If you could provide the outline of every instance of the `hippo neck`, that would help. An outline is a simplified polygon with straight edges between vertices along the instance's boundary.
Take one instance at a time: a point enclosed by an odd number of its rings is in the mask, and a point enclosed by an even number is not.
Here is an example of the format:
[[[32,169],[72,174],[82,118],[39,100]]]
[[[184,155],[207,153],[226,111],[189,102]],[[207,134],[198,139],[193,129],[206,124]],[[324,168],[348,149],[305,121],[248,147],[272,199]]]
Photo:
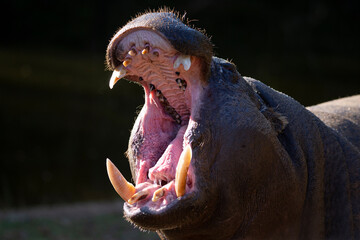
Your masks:
[[[303,214],[300,234],[306,238],[322,238],[315,233],[323,232],[318,229],[324,229],[324,213],[323,194],[324,188],[323,184],[324,176],[324,155],[323,150],[322,137],[318,127],[321,123],[316,117],[297,101],[286,95],[272,89],[259,81],[249,78],[244,78],[268,106],[273,108],[287,118],[288,124],[282,133],[278,133],[278,139],[286,151],[289,155],[297,175],[298,183],[302,184],[301,188],[304,196],[304,206],[302,210]],[[310,218],[307,216],[313,216]]]
[[[299,103],[290,97],[274,90],[259,81],[249,78],[244,78],[258,95],[264,103],[273,108],[285,116],[289,123],[282,133],[278,134],[278,138],[280,142],[289,155],[297,175],[298,182],[303,184],[302,186],[305,197],[304,202],[301,229],[301,238],[316,239],[323,238],[324,236],[336,236],[339,234],[343,236],[350,234],[351,230],[348,226],[352,226],[352,202],[354,202],[355,197],[349,194],[348,190],[355,180],[355,174],[348,171],[350,165],[349,162],[360,164],[354,159],[359,157],[359,152],[342,136],[337,131],[326,125],[315,115]],[[347,223],[342,226],[334,227],[338,222],[343,223]],[[324,194],[330,189],[332,189],[333,195]],[[338,204],[344,207],[339,210],[333,204]]]

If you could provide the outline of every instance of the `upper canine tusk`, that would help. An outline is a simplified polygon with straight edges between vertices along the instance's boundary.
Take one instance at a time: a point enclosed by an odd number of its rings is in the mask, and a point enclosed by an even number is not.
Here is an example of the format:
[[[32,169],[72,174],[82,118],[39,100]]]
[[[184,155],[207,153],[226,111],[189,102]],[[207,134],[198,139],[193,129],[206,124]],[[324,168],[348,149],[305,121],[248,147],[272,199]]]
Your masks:
[[[126,180],[120,172],[116,167],[109,159],[106,160],[107,172],[112,185],[116,191],[124,201],[127,201],[135,194],[136,190],[134,186],[130,183],[126,181]]]
[[[190,69],[191,65],[191,57],[188,55],[179,55],[175,61],[174,64],[173,68],[176,69],[182,64],[184,68],[185,71],[188,71]]]
[[[113,87],[119,79],[123,78],[126,74],[127,73],[125,67],[124,69],[123,65],[118,66],[115,70],[114,70],[110,80],[109,82],[109,86],[111,90]]]
[[[184,149],[180,156],[178,164],[176,169],[175,184],[175,189],[177,197],[180,197],[184,195],[186,190],[186,182],[188,169],[192,158],[192,150],[190,144],[188,144]]]

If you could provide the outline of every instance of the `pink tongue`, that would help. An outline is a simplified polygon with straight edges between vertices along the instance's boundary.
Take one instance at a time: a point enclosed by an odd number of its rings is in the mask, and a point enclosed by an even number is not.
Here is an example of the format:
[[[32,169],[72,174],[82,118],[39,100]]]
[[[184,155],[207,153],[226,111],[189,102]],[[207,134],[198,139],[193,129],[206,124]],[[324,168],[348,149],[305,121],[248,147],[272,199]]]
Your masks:
[[[176,167],[178,163],[179,158],[181,154],[183,146],[183,139],[187,126],[185,125],[180,128],[175,138],[168,146],[164,153],[161,157],[157,162],[156,165],[149,170],[149,176],[150,180],[155,181],[155,180],[159,181],[163,180],[169,182],[175,178]]]

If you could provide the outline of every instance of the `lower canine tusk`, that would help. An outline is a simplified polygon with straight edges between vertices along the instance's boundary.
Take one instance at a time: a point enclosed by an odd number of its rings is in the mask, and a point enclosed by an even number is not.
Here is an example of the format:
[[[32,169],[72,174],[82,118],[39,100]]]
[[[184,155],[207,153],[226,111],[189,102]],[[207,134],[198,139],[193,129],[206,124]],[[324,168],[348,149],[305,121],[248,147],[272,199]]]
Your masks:
[[[116,191],[124,201],[128,201],[135,193],[136,190],[134,186],[130,183],[126,181],[126,180],[120,172],[116,167],[109,159],[106,160],[107,172],[112,185]]]
[[[177,197],[180,197],[184,195],[186,190],[186,182],[188,169],[192,158],[192,150],[190,144],[188,144],[184,149],[180,156],[178,164],[176,169],[175,184],[175,189]]]

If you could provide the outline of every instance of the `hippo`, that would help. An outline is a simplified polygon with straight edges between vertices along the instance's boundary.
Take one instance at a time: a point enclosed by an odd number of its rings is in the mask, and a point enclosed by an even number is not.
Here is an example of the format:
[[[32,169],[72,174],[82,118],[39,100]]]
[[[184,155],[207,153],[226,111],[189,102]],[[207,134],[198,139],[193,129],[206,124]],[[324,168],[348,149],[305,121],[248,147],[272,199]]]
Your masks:
[[[213,56],[213,45],[205,32],[189,25],[188,20],[173,11],[164,9],[140,14],[114,34],[107,48],[106,57],[107,67],[113,71],[109,84],[112,89],[118,80],[124,78],[143,87],[145,94],[145,102],[134,124],[130,138],[127,153],[134,184],[127,181],[110,160],[106,161],[108,175],[114,188],[125,201],[123,209],[125,218],[143,230],[156,231],[161,239],[172,240],[205,239],[210,240],[247,239],[360,239],[360,95],[335,100],[306,108],[292,98],[271,88],[259,81],[249,77],[243,77],[232,62]]]

